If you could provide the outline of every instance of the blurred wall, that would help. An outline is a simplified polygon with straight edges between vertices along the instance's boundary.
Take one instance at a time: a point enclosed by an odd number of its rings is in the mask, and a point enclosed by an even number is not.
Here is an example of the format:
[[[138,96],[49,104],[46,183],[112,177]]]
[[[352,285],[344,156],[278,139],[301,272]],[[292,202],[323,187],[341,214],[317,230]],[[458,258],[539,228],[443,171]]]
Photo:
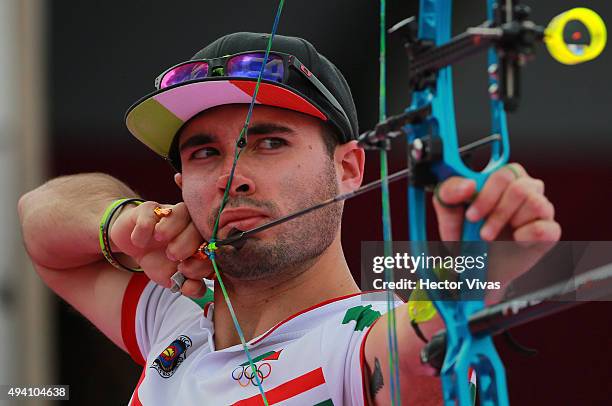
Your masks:
[[[153,90],[153,79],[164,69],[186,59],[215,38],[235,30],[270,32],[276,1],[267,0],[222,2],[183,0],[173,2],[136,0],[103,2],[66,0],[48,3],[48,87],[50,176],[86,171],[102,171],[118,176],[149,199],[174,202],[181,198],[171,179],[172,171],[160,158],[140,145],[125,129],[122,116],[130,104]],[[564,228],[563,239],[612,240],[610,205],[612,201],[612,136],[609,126],[612,55],[609,49],[595,62],[574,67],[560,66],[539,46],[538,59],[524,70],[523,97],[520,112],[509,118],[513,159],[524,164],[532,174],[546,181],[548,195],[556,205],[558,217]],[[538,359],[521,358],[500,342],[501,353],[507,363],[511,394],[514,404],[602,404],[610,377],[612,308],[607,304],[594,304],[516,329],[515,334],[527,344],[542,350]],[[362,130],[374,126],[377,116],[378,6],[376,1],[287,1],[278,33],[305,37],[342,69],[353,91]],[[140,373],[135,364],[71,309],[56,299],[59,383],[70,384],[74,404],[116,404],[128,401]],[[484,63],[477,57],[456,67],[457,114],[463,141],[488,134]],[[376,219],[380,212],[378,192],[348,202],[343,225],[343,241],[350,266],[358,273],[360,241],[381,239],[379,221],[363,222],[363,217]],[[400,42],[390,39],[388,45],[388,113],[398,113],[406,104],[405,62]],[[484,20],[483,1],[456,1],[455,23],[457,30]],[[407,238],[405,185],[395,184],[392,188],[395,239]],[[542,0],[531,2],[536,21],[546,21],[574,3]],[[417,1],[388,1],[388,25],[415,13]],[[612,3],[601,0],[586,0],[580,3],[598,11],[609,22],[612,16]],[[404,150],[400,145],[391,154],[392,170],[404,166]],[[368,158],[367,181],[378,177],[376,156]],[[602,353],[585,353],[586,348],[608,349]]]
[[[55,380],[53,375],[55,350],[53,329],[56,312],[49,305],[50,294],[31,267],[22,246],[16,209],[19,196],[26,191],[40,184],[46,167],[48,153],[46,146],[45,84],[46,44],[43,38],[47,20],[42,0],[4,0],[0,4],[0,81],[2,88],[0,95],[0,194],[0,206],[5,210],[0,229],[0,341],[3,345],[3,367],[0,372],[0,383],[19,386],[47,384]],[[0,401],[0,404],[22,404],[15,401]]]

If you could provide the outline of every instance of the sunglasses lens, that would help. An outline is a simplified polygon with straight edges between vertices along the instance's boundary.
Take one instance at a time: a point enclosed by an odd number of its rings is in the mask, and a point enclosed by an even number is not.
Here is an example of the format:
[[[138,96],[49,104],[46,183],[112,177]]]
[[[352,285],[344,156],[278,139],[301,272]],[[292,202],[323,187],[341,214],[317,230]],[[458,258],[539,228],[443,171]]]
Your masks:
[[[265,55],[265,53],[262,52],[258,53],[251,53],[238,55],[229,59],[227,63],[227,75],[234,77],[242,77],[257,78],[259,75]],[[277,55],[269,54],[265,67],[263,75],[263,79],[274,81],[282,83],[284,75],[284,66],[282,57]]]
[[[180,83],[191,80],[206,78],[208,75],[208,70],[209,66],[207,62],[203,62],[192,62],[184,64],[174,68],[165,74],[162,79],[159,86],[161,89]]]

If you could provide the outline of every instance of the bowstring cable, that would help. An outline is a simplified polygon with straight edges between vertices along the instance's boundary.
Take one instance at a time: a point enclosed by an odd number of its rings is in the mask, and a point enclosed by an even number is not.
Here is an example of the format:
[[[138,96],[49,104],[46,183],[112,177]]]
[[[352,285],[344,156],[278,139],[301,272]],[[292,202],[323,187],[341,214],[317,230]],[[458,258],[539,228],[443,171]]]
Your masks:
[[[263,75],[268,59],[274,37],[276,33],[284,3],[284,0],[280,0],[262,64],[255,87],[243,127],[239,135],[235,146],[233,163],[216,219],[214,225],[210,241],[211,245],[216,241],[220,218],[223,211],[228,200],[229,194],[238,160],[244,147],[247,145],[247,139],[248,129]],[[251,371],[255,378],[260,393],[265,406],[269,405],[260,379],[248,348],[245,337],[239,323],[225,286],[222,280],[221,273],[215,259],[215,254],[213,251],[209,256],[218,282],[223,294],[224,298],[248,361]]]
[[[387,327],[389,363],[391,402],[393,406],[401,404],[399,375],[398,358],[398,346],[397,341],[394,296],[391,290],[387,288],[387,312],[388,318]],[[390,215],[390,203],[388,173],[388,160],[386,148],[381,148],[379,153],[380,161],[381,195],[384,250],[384,255],[388,257],[392,256],[392,229]],[[380,41],[379,68],[379,122],[383,122],[386,118],[386,0],[380,0],[380,30],[379,37]],[[385,278],[388,282],[393,280],[393,270],[389,268],[385,268]]]

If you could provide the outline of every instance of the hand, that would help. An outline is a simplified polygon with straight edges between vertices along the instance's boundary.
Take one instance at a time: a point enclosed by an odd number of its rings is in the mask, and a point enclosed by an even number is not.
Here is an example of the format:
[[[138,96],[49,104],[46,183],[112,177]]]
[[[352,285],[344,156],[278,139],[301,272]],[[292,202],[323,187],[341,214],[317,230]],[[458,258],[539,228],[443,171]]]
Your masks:
[[[559,241],[561,234],[561,227],[554,219],[554,207],[544,194],[544,184],[541,180],[530,177],[522,166],[516,163],[512,163],[501,168],[489,177],[479,194],[466,210],[463,204],[470,202],[476,190],[475,182],[461,177],[451,177],[442,183],[433,201],[438,220],[441,239],[445,241],[456,241],[461,239],[462,224],[465,217],[472,222],[486,219],[481,230],[481,238],[486,241],[492,241],[496,239],[512,239],[516,241]]]
[[[137,206],[129,205],[122,210],[110,230],[110,238],[113,244],[120,251],[134,258],[150,279],[162,286],[169,288],[174,284],[169,278],[179,270],[187,279],[181,288],[181,294],[192,297],[202,297],[207,289],[201,278],[210,278],[214,272],[209,261],[192,257],[204,240],[191,220],[187,208],[183,202],[173,205],[164,205],[149,201]],[[161,218],[154,213],[154,208],[159,207],[172,209],[171,215]]]

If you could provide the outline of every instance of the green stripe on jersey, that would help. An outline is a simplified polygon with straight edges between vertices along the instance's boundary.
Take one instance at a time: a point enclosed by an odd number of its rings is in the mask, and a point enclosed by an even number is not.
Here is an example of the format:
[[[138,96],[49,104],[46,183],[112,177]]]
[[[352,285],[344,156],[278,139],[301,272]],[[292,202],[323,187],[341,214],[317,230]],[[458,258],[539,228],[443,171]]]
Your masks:
[[[341,324],[346,324],[354,320],[356,323],[355,327],[355,331],[361,331],[365,328],[371,326],[377,318],[378,319],[381,315],[380,311],[372,310],[372,305],[365,306],[358,306],[348,309]]]

